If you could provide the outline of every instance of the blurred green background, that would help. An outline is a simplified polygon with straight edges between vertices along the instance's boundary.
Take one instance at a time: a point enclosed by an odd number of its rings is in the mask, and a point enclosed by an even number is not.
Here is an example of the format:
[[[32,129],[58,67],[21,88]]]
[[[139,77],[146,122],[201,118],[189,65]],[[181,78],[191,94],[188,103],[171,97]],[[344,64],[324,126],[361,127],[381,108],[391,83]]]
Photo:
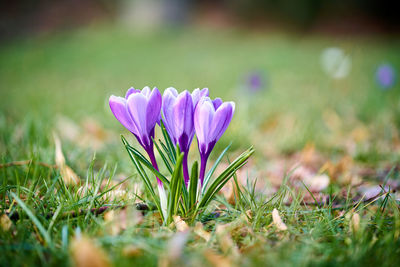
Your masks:
[[[227,2],[195,1],[121,1],[110,4],[104,1],[84,1],[79,9],[74,1],[60,1],[56,3],[40,1],[24,20],[16,21],[32,3],[23,1],[18,4],[8,4],[2,22],[4,37],[0,49],[0,111],[5,125],[23,124],[25,120],[40,121],[49,129],[55,128],[61,116],[69,118],[77,124],[86,118],[92,118],[104,129],[120,133],[123,129],[112,116],[107,101],[110,94],[121,95],[130,87],[156,86],[161,90],[171,86],[181,90],[208,87],[212,96],[237,101],[237,112],[231,128],[221,142],[220,148],[233,140],[235,148],[244,148],[251,144],[259,145],[259,155],[269,156],[276,153],[296,151],[308,143],[315,143],[319,148],[340,151],[346,150],[346,142],[355,129],[368,131],[367,141],[386,140],[391,143],[396,136],[399,123],[399,84],[396,77],[390,88],[382,88],[376,80],[376,70],[381,63],[389,63],[396,75],[400,67],[399,39],[396,30],[397,20],[390,15],[390,4],[381,10],[371,8],[378,4],[372,1],[367,4],[355,1],[350,4],[336,4],[317,1],[302,1],[294,6],[302,7],[291,17],[285,2],[251,1],[247,5],[242,1]],[[333,46],[344,53],[331,60],[347,61],[343,77],[338,78],[325,69],[321,60],[326,49]],[[258,88],[251,88],[251,74],[260,80]],[[347,21],[347,14],[357,14],[357,20]],[[254,15],[249,20],[248,12]]]

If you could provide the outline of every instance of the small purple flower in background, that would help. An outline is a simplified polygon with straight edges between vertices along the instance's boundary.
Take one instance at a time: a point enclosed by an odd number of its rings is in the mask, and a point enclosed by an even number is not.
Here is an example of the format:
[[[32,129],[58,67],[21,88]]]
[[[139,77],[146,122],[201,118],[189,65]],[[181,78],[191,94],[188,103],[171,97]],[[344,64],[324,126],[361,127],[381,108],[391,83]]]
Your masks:
[[[246,76],[245,85],[248,90],[252,92],[257,92],[264,88],[265,86],[264,78],[261,71],[252,71]]]
[[[396,77],[395,70],[390,64],[381,64],[377,69],[376,73],[376,77],[375,77],[378,84],[384,89],[388,89],[392,87],[394,85]]]
[[[207,87],[201,90],[197,89],[192,92],[192,95],[186,90],[179,94],[175,88],[167,88],[163,95],[163,104],[162,109],[163,117],[163,121],[167,131],[174,145],[179,144],[180,149],[184,153],[183,162],[183,172],[185,184],[187,187],[189,180],[188,161],[187,163],[188,154],[195,132],[193,119],[194,111],[200,99],[205,96],[209,96]]]
[[[148,87],[144,87],[143,90],[138,90],[131,87],[127,92],[125,98],[112,95],[109,100],[109,104],[112,112],[119,122],[133,134],[134,134],[140,144],[148,154],[154,168],[158,170],[158,168],[154,154],[152,137],[154,139],[154,129],[157,123],[159,124],[162,101],[162,97],[157,87],[152,90]],[[157,180],[159,184],[163,183],[159,180]]]
[[[194,117],[194,124],[197,137],[201,161],[199,178],[201,188],[203,185],[204,177],[208,158],[217,141],[219,140],[227,128],[233,116],[235,108],[235,102],[223,102],[219,97],[212,101],[209,97],[205,97],[200,100],[195,110]]]

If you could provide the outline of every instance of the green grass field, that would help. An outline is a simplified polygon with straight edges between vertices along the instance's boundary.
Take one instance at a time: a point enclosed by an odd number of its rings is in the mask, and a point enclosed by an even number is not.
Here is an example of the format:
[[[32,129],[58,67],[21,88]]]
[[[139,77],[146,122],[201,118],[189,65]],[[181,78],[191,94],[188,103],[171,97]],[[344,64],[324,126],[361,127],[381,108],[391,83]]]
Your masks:
[[[13,41],[0,46],[0,266],[69,265],[88,261],[99,266],[143,264],[151,266],[220,266],[253,265],[311,266],[397,265],[400,259],[399,169],[400,153],[400,89],[399,82],[390,90],[381,90],[373,77],[379,63],[390,62],[398,71],[400,67],[400,39],[385,37],[353,37],[301,36],[292,34],[249,32],[238,30],[213,31],[197,28],[143,34],[105,25],[52,35]],[[209,87],[211,96],[236,101],[236,111],[233,121],[212,155],[213,160],[223,148],[232,142],[229,160],[253,144],[256,151],[252,159],[237,176],[241,194],[230,186],[231,193],[220,194],[198,221],[203,224],[191,225],[188,231],[181,232],[178,225],[161,226],[156,211],[136,211],[134,203],[149,200],[118,136],[123,133],[134,144],[134,139],[113,117],[107,104],[110,94],[123,95],[129,87],[142,88],[147,85],[162,90],[171,86],[181,90]],[[352,57],[352,69],[344,80],[332,80],[320,67],[320,56],[323,49],[332,46],[342,47]],[[67,165],[80,177],[79,185],[68,185],[56,167],[54,133],[59,136]],[[263,70],[266,85],[261,92],[253,95],[243,88],[243,78],[250,70]],[[287,229],[271,218],[275,207]],[[328,177],[329,185],[319,186],[319,178]],[[197,152],[194,145],[192,151],[194,158]]]

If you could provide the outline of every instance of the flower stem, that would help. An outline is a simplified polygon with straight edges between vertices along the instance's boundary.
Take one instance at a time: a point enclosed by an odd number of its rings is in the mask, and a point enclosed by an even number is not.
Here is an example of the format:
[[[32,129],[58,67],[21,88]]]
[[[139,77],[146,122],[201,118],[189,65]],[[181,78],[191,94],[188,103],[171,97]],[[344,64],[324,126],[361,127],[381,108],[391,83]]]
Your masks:
[[[202,190],[204,179],[208,157],[207,155],[201,155],[200,173],[199,175],[200,183],[200,187]]]
[[[159,171],[157,163],[155,157],[153,146],[149,146],[151,147],[145,148],[145,149],[147,153],[154,168],[158,171]],[[162,181],[156,176],[159,187],[161,185],[163,185]]]
[[[188,162],[188,152],[185,152],[183,156],[182,164],[183,170],[183,174],[184,178],[185,186],[188,187],[189,179]]]

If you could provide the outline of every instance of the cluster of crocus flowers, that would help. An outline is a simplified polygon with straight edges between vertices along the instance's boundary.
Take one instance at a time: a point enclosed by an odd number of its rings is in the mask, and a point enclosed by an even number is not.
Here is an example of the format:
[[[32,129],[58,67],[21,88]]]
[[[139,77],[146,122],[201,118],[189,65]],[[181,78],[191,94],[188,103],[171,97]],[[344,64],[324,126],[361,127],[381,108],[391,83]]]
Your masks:
[[[196,89],[191,93],[185,90],[179,94],[175,88],[167,88],[162,96],[157,88],[150,89],[148,86],[140,90],[132,88],[128,90],[125,97],[110,96],[109,103],[112,112],[119,122],[133,134],[147,153],[154,168],[158,171],[158,167],[154,153],[153,142],[155,131],[155,127],[162,120],[168,134],[171,140],[176,147],[178,144],[180,149],[183,154],[182,166],[185,185],[189,187],[188,155],[191,144],[196,133],[201,162],[199,178],[201,188],[203,184],[206,168],[208,158],[215,145],[227,128],[231,120],[234,113],[235,105],[233,102],[223,102],[220,98],[210,99],[208,89]],[[165,194],[162,182],[158,179],[160,197],[162,207]]]

